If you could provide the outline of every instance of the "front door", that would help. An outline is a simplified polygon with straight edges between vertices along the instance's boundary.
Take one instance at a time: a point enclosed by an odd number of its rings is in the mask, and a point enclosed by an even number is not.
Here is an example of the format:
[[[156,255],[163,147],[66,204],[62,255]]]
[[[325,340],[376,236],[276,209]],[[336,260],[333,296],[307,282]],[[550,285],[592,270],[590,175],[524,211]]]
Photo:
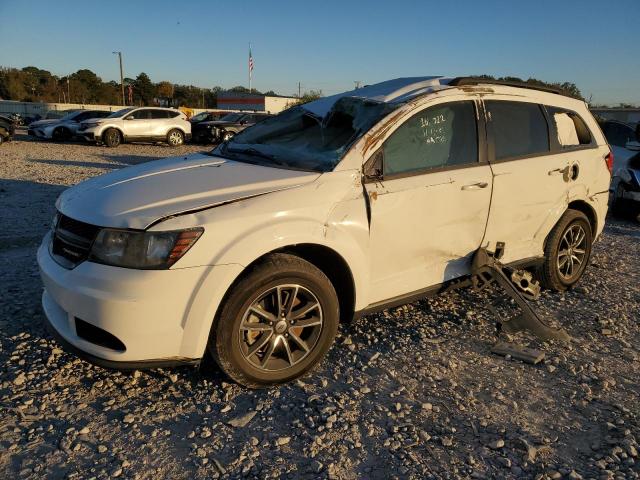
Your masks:
[[[381,148],[369,162],[381,162],[382,178],[366,180],[365,187],[369,196],[371,223],[370,227],[371,291],[370,303],[376,303],[417,292],[469,273],[471,256],[482,243],[489,210],[492,186],[491,167],[484,161],[484,134],[479,135],[475,101],[465,100],[438,104],[427,108],[412,116],[388,137]],[[484,132],[482,121],[479,130]]]

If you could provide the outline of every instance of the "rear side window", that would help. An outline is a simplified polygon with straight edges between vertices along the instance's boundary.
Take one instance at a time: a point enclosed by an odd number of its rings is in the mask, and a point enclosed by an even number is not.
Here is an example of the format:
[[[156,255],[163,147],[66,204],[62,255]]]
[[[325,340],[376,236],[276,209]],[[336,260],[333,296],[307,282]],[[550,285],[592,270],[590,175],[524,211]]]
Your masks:
[[[568,148],[583,145],[589,145],[592,141],[591,133],[585,123],[579,115],[574,112],[561,110],[553,107],[547,107],[549,112],[552,114],[555,125],[559,143],[561,147]]]
[[[602,130],[609,144],[614,146],[625,147],[628,142],[636,139],[635,130],[629,126],[616,122],[607,121],[602,125]]]
[[[383,148],[384,175],[398,174],[421,170],[476,163],[478,159],[477,127],[474,103],[470,101],[463,101],[444,104],[428,108],[413,116],[397,129],[386,141]]]
[[[495,150],[495,159],[500,160],[549,152],[549,141],[548,126],[540,105],[531,103],[504,101],[486,101],[485,105],[490,119],[488,126],[493,135]]]
[[[166,111],[166,118],[174,118],[180,115],[180,111]]]
[[[155,119],[164,119],[168,118],[168,114],[169,112],[162,110],[150,110],[151,114],[150,118]]]

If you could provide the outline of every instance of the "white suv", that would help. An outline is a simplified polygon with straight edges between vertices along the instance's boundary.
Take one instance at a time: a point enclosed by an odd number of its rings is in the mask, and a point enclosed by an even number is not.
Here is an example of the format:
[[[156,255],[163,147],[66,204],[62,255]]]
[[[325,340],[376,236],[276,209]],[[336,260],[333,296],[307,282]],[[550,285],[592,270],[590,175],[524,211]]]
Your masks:
[[[93,178],[65,191],[56,202],[57,216],[37,255],[45,288],[43,309],[58,338],[95,363],[116,368],[198,363],[208,349],[229,377],[252,388],[289,381],[307,372],[319,362],[332,344],[339,321],[430,294],[471,274],[471,260],[478,249],[503,250],[502,263],[534,267],[545,286],[561,291],[575,284],[588,266],[592,243],[604,228],[612,158],[607,143],[584,102],[546,91],[484,83],[480,80],[425,77],[398,79],[325,98],[286,111],[239,134],[210,153],[145,163]]]
[[[191,125],[185,114],[176,109],[162,108],[140,107],[142,108],[125,108],[114,113],[103,119],[95,119],[81,123],[76,134],[86,140],[104,144],[109,147],[115,147],[124,142],[143,142],[156,141],[165,142],[172,146],[178,146],[191,139]]]

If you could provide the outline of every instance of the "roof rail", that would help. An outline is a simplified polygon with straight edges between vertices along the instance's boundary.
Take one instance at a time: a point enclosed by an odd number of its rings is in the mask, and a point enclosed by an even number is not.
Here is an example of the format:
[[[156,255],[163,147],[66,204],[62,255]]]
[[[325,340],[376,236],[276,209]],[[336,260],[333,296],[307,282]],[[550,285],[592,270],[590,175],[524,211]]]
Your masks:
[[[535,90],[567,96],[566,92],[559,88],[543,86],[520,81],[506,81],[477,77],[457,77],[449,82],[449,86],[455,86],[476,85],[483,84],[507,86],[530,89]]]

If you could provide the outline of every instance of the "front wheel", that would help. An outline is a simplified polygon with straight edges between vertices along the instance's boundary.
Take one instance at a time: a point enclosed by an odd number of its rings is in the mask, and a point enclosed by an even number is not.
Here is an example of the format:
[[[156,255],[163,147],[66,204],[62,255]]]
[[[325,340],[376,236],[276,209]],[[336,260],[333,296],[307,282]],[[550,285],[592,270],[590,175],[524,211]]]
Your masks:
[[[175,147],[182,145],[184,142],[184,135],[181,131],[177,129],[172,129],[167,135],[167,142],[170,146]]]
[[[331,346],[337,330],[339,315],[339,305],[334,287],[324,273],[310,263],[296,256],[287,254],[273,254],[257,265],[235,285],[225,301],[212,331],[208,346],[209,350],[222,370],[235,381],[250,388],[262,388],[287,382],[302,376],[318,364]]]
[[[110,128],[105,131],[102,137],[104,144],[108,147],[113,148],[119,146],[122,140],[120,132],[114,128]]]
[[[549,235],[545,248],[545,259],[541,269],[542,284],[547,288],[562,292],[572,287],[582,276],[589,261],[592,245],[593,235],[589,221],[584,213],[574,210],[568,210],[560,219]]]
[[[59,142],[62,141],[66,141],[70,139],[71,138],[71,134],[69,130],[65,128],[61,127],[59,127],[54,130],[52,134],[52,139]]]

